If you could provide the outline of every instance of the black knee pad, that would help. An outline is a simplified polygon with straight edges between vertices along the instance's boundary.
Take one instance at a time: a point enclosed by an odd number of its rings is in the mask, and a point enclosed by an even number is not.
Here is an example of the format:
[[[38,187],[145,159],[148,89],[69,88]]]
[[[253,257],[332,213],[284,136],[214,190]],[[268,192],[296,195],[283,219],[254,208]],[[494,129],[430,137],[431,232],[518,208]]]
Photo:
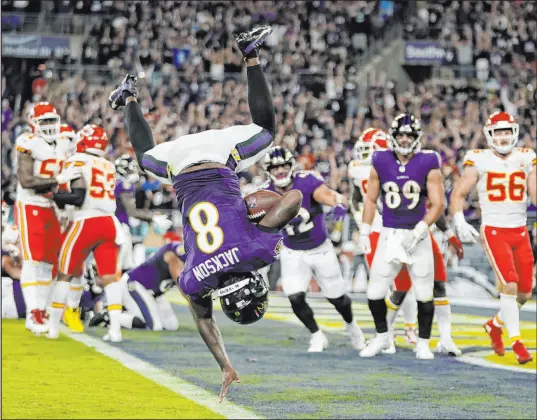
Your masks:
[[[327,298],[327,299],[336,309],[351,305],[351,301],[349,297],[345,294],[338,298],[333,299]]]
[[[288,296],[290,302],[293,307],[301,307],[305,305],[306,303],[306,293],[304,292],[299,292],[301,293],[296,293]]]
[[[433,293],[434,298],[442,298],[447,296],[446,292],[445,283],[446,282],[434,280],[434,284]]]

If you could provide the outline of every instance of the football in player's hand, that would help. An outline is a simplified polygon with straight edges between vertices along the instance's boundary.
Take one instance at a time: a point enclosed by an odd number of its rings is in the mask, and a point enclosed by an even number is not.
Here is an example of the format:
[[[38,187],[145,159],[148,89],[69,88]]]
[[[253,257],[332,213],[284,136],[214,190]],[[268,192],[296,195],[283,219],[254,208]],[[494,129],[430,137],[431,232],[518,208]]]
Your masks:
[[[244,197],[244,198],[248,213],[248,217],[252,222],[257,223],[278,203],[281,197],[278,193],[267,190],[259,190]]]

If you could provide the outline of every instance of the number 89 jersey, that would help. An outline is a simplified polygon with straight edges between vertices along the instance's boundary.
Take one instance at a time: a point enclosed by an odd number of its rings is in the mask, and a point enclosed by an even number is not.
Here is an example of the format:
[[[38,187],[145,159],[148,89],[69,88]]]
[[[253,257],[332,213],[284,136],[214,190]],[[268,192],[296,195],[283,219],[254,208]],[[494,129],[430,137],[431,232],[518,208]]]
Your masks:
[[[66,169],[71,165],[82,166],[82,176],[86,185],[86,196],[82,206],[74,211],[74,220],[78,220],[87,218],[114,214],[116,210],[116,200],[114,192],[116,181],[116,173],[114,164],[103,157],[94,156],[86,153],[76,153],[69,158],[65,164]]]
[[[536,163],[536,155],[533,150],[524,148],[514,148],[507,157],[501,158],[490,149],[480,150],[472,150],[467,152],[464,159],[464,166],[475,166],[478,172],[479,179],[477,185],[483,224],[489,226],[511,228],[526,226],[527,220],[527,177]]]
[[[398,229],[413,229],[418,222],[422,220],[426,212],[427,190],[426,186],[428,173],[432,170],[440,168],[440,156],[434,151],[422,151],[415,153],[406,165],[400,165],[392,151],[385,151],[377,151],[373,154],[372,163],[379,177],[383,206],[383,226]]]

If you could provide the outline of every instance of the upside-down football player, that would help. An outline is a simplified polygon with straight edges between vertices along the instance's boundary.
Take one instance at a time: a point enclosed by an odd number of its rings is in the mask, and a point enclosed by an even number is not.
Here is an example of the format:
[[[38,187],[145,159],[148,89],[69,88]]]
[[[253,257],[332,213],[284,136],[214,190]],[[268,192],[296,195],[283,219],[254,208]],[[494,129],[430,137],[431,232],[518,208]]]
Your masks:
[[[253,124],[236,126],[189,135],[155,146],[152,133],[137,102],[136,78],[128,74],[118,88],[111,93],[109,103],[114,110],[124,106],[129,137],[141,167],[165,183],[173,183],[183,219],[183,234],[186,258],[184,269],[178,281],[181,290],[187,296],[198,330],[223,372],[222,385],[219,400],[223,400],[231,383],[240,379],[228,358],[220,332],[213,316],[211,293],[217,289],[224,311],[229,318],[241,324],[253,323],[262,317],[268,306],[268,287],[256,270],[274,262],[278,258],[282,240],[281,229],[298,214],[303,197],[299,191],[291,191],[283,195],[256,226],[249,221],[245,202],[241,195],[237,173],[243,171],[261,159],[272,145],[275,128],[275,116],[270,92],[257,57],[259,46],[272,31],[271,27],[262,27],[237,35],[236,40],[247,64],[248,98]]]

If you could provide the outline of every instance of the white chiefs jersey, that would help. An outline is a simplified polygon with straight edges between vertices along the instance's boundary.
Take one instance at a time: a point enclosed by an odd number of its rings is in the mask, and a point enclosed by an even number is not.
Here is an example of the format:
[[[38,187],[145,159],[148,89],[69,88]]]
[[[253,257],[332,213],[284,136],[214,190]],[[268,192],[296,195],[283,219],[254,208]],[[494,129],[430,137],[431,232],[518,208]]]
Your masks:
[[[116,198],[114,193],[116,181],[116,173],[114,164],[103,157],[94,156],[86,153],[76,153],[68,158],[65,165],[66,168],[73,165],[82,167],[82,177],[85,182],[86,188],[86,196],[81,207],[74,209],[73,216],[73,220],[79,220],[88,218],[101,216],[114,215],[116,210]]]
[[[69,154],[72,147],[70,142],[67,138],[63,137],[58,138],[55,142],[49,143],[39,136],[32,133],[24,133],[16,138],[16,147],[17,153],[25,153],[30,154],[34,161],[33,175],[48,178],[56,176],[61,170],[65,160]],[[18,182],[17,191],[17,201],[25,204],[29,204],[44,207],[53,207],[53,201],[40,195],[35,193],[34,190],[23,188]]]
[[[511,228],[526,226],[527,220],[528,195],[527,190],[527,178],[529,173],[535,169],[536,159],[536,153],[530,149],[517,147],[505,158],[501,158],[490,149],[480,150],[472,150],[467,152],[464,159],[464,166],[475,166],[478,171],[479,177],[477,187],[482,216],[482,224],[489,226]]]
[[[364,163],[357,160],[352,160],[348,166],[348,176],[353,180],[354,188],[359,188],[364,201],[367,193],[367,182],[368,182],[372,166],[372,165],[368,163]],[[372,225],[372,231],[376,232],[380,232],[382,225],[382,218],[378,210],[375,210],[375,214]],[[362,211],[363,203],[361,203],[360,211]]]

